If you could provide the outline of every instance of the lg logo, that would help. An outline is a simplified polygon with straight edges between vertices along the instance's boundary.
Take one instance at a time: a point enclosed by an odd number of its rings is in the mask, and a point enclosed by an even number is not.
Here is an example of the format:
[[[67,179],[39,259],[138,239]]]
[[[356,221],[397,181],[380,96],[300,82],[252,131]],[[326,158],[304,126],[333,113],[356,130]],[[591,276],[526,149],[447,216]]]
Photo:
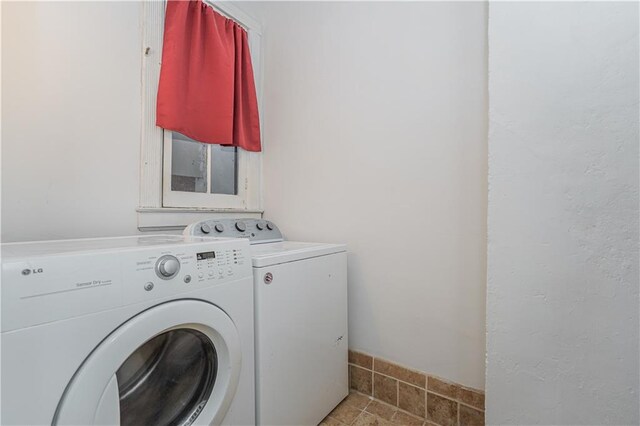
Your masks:
[[[33,274],[42,273],[43,271],[42,267],[37,269],[26,269],[22,270],[22,275],[27,276],[33,273]]]

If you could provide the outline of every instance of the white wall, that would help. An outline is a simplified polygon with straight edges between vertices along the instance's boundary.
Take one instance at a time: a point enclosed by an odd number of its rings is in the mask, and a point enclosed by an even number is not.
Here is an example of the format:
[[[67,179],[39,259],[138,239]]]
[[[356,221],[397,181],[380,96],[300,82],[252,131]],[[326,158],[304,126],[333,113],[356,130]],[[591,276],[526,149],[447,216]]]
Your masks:
[[[138,177],[140,142],[140,79],[141,49],[139,19],[141,5],[137,2],[2,2],[2,241],[30,240],[131,234],[137,232],[135,208],[138,204]]]
[[[489,15],[489,95],[490,101],[488,263],[488,319],[487,424],[639,424],[638,212],[639,136],[638,3],[491,3]]]
[[[344,242],[349,246],[349,295],[350,347],[373,354],[477,388],[484,388],[485,333],[486,169],[486,7],[480,3],[396,3],[270,2],[263,4],[242,3],[242,7],[265,24],[264,138],[266,147],[264,160],[265,216],[279,224],[290,239]]]

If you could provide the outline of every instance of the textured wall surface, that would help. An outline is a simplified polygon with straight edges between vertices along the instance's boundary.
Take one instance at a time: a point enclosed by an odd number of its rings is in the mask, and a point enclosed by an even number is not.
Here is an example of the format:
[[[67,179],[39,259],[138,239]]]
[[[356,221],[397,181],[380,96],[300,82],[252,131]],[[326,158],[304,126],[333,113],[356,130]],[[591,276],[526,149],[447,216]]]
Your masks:
[[[264,127],[265,149],[264,156],[265,216],[279,224],[289,239],[346,242],[349,248],[349,277],[350,347],[475,388],[484,388],[486,260],[486,8],[482,3],[408,2],[266,2],[239,6],[265,22]]]
[[[2,242],[137,234],[136,211],[138,196],[141,104],[140,97],[141,54],[140,27],[140,4],[136,2],[2,2]]]
[[[639,134],[638,3],[581,3],[491,3],[489,10],[489,93],[490,97],[487,338],[488,358],[487,381],[487,424],[639,424],[638,222]]]

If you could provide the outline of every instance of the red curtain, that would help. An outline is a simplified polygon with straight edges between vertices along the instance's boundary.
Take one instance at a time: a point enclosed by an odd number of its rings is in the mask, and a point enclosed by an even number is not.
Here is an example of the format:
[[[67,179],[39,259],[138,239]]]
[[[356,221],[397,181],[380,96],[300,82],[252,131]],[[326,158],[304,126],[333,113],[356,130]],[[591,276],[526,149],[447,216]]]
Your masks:
[[[260,131],[255,84],[246,31],[235,22],[219,14],[200,0],[168,0],[166,9],[163,52],[157,103],[157,126],[182,133],[193,139],[207,143],[237,146],[249,151],[261,151]]]

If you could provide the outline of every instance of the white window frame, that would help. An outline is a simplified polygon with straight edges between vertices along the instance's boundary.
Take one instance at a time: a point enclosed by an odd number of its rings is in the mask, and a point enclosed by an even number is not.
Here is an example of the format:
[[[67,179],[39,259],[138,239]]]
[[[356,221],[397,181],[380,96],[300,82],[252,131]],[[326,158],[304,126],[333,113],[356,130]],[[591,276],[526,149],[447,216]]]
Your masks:
[[[140,184],[140,194],[138,212],[138,226],[139,230],[178,229],[203,218],[220,217],[245,217],[260,218],[262,213],[262,154],[238,149],[237,195],[195,193],[175,191],[171,191],[171,171],[172,133],[155,126],[156,99],[160,70],[166,1],[143,1],[142,6],[142,118]],[[259,23],[230,2],[203,0],[220,13],[236,21],[247,30],[256,84],[259,112],[262,123],[262,107],[262,29]]]

